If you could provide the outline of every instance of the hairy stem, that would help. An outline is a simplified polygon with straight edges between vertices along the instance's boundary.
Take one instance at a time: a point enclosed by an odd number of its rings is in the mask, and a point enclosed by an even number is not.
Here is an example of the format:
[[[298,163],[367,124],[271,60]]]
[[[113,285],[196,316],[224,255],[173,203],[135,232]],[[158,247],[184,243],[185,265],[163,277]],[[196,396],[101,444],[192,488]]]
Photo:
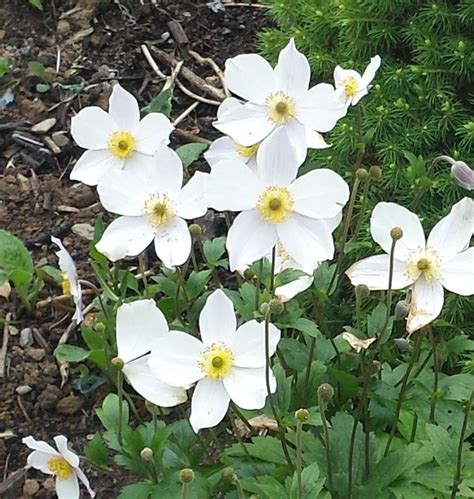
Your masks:
[[[297,499],[303,499],[302,467],[302,430],[303,422],[297,419],[296,432],[296,466],[297,488]]]
[[[436,405],[438,396],[439,376],[440,371],[441,367],[441,361],[438,346],[438,342],[435,334],[431,330],[430,334],[432,343],[433,359],[434,380],[433,385],[433,392],[431,398],[430,411],[429,422],[433,424],[435,420]]]
[[[322,396],[318,391],[318,405],[321,417],[323,427],[323,431],[325,446],[325,450],[327,463],[328,485],[331,492],[332,492],[334,488],[333,486],[332,469],[330,451],[330,443],[328,425],[325,413],[326,405],[325,401],[324,401]]]
[[[123,420],[123,374],[121,369],[117,369],[117,382],[118,400],[119,404],[118,411],[118,427],[117,438],[120,446],[122,446],[122,442]]]

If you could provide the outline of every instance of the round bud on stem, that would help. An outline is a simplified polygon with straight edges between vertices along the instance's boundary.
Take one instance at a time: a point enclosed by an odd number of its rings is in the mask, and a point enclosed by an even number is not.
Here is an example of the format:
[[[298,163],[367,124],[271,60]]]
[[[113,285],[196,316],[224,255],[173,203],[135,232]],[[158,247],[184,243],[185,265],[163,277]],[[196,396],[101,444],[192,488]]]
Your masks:
[[[395,341],[394,342],[398,348],[402,351],[407,351],[409,347],[409,341],[405,338],[397,338],[393,340]]]
[[[364,168],[358,168],[356,171],[356,178],[361,181],[367,178],[369,174],[367,170]]]
[[[332,399],[334,395],[334,390],[333,388],[330,384],[326,383],[322,383],[318,388],[318,396],[320,396],[323,400],[328,401]]]
[[[284,305],[281,300],[277,298],[273,298],[269,303],[270,308],[270,312],[275,315],[282,313],[284,309]]]
[[[226,467],[222,472],[222,478],[232,483],[237,479],[237,476],[233,468],[231,467]]]
[[[122,370],[124,366],[124,362],[121,358],[117,357],[115,357],[111,360],[111,364],[116,368],[120,370]]]
[[[147,447],[144,447],[140,453],[140,456],[143,460],[148,461],[152,461],[153,459],[153,452],[151,448]]]
[[[196,239],[200,237],[202,233],[202,229],[201,226],[195,223],[194,223],[189,226],[189,230],[192,236]]]
[[[409,308],[406,302],[402,300],[398,301],[395,307],[394,316],[395,316],[395,320],[402,320],[406,318],[409,312]]]
[[[101,322],[100,322],[95,325],[95,330],[96,332],[101,334],[105,332],[105,325]]]
[[[396,241],[402,238],[403,236],[403,230],[399,227],[393,227],[390,232],[390,237],[391,235],[392,240]]]
[[[270,306],[269,304],[265,302],[260,305],[260,313],[264,314],[262,315],[267,315],[270,311]]]
[[[355,287],[355,293],[357,298],[360,299],[364,299],[368,297],[370,293],[369,287],[363,284],[360,284]]]
[[[247,268],[244,272],[243,277],[244,275],[245,280],[250,281],[256,278],[256,275],[254,271],[249,268]]]
[[[380,179],[382,175],[382,171],[379,165],[372,165],[369,170],[369,175],[370,179],[376,181]]]
[[[187,468],[181,470],[180,473],[179,477],[181,482],[184,483],[191,483],[194,479],[194,473],[192,469]]]
[[[308,410],[306,409],[300,409],[295,412],[295,418],[298,422],[303,423],[307,422],[309,419],[310,415]]]

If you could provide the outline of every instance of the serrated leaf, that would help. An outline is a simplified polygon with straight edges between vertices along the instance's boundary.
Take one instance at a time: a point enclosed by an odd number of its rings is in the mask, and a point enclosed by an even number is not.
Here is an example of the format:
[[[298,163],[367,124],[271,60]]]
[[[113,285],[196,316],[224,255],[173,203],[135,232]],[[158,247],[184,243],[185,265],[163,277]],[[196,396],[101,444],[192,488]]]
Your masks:
[[[148,499],[150,496],[153,486],[153,485],[147,482],[141,482],[129,485],[122,488],[120,493],[117,499]]]
[[[324,476],[320,476],[319,464],[315,462],[303,470],[301,475],[303,488],[301,497],[316,498],[323,488],[326,479]],[[292,482],[290,492],[290,499],[297,499],[298,497],[297,476],[295,471]]]
[[[39,10],[43,11],[44,7],[43,6],[42,0],[29,0],[29,3],[33,6]]]
[[[108,467],[108,451],[106,446],[102,438],[99,433],[96,433],[92,439],[86,444],[85,449],[85,453],[86,457],[90,460],[96,465],[104,469]]]
[[[176,149],[176,152],[180,158],[185,168],[191,165],[195,161],[199,158],[203,151],[207,149],[207,144],[197,143],[191,143],[182,146]]]
[[[211,240],[204,241],[203,248],[204,256],[209,266],[214,267],[218,265],[221,258],[225,252],[226,237],[218,237]]]
[[[59,361],[66,362],[79,362],[84,360],[89,357],[90,351],[84,349],[73,345],[64,344],[59,346],[55,349],[54,354]]]

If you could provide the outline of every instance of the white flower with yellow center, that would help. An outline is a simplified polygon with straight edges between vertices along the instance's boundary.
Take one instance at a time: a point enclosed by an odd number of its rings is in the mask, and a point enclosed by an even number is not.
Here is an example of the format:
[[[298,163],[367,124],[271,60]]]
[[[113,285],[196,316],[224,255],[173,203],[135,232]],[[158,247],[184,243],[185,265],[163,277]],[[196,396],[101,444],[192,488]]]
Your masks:
[[[67,447],[67,438],[61,435],[54,437],[57,450],[45,442],[35,440],[31,435],[22,439],[23,443],[34,451],[27,457],[27,467],[32,467],[46,474],[53,475],[56,479],[56,493],[59,499],[79,499],[80,495],[79,484],[79,480],[83,483],[91,497],[95,497],[95,493],[91,488],[88,479],[79,467],[79,457]]]
[[[203,216],[207,210],[205,199],[205,187],[207,174],[197,172],[183,188],[183,169],[181,161],[176,153],[163,144],[151,161],[139,172],[118,171],[110,173],[98,187],[98,191],[101,202],[108,211],[122,216],[112,222],[96,246],[98,250],[113,261],[129,256],[138,256],[153,240],[156,254],[168,268],[183,264],[189,256],[191,249],[191,238],[186,221]]]
[[[92,186],[97,185],[102,177],[115,170],[128,169],[139,171],[150,156],[153,156],[160,145],[169,143],[169,136],[173,128],[168,118],[160,113],[150,113],[140,120],[140,111],[137,100],[117,83],[113,89],[109,102],[109,113],[99,107],[91,106],[83,109],[71,120],[71,133],[76,143],[81,147],[88,150],[82,155],[72,170],[70,178]]]
[[[372,57],[369,64],[361,76],[357,71],[350,69],[344,69],[339,66],[336,67],[334,71],[334,77],[337,95],[347,106],[351,105],[355,105],[360,101],[363,96],[367,95],[371,83],[375,76],[376,72],[380,66],[381,62],[381,58],[377,55]]]
[[[299,163],[294,149],[284,128],[280,128],[260,146],[257,155],[257,167],[258,175],[251,171],[242,161],[222,161],[214,166],[209,178],[208,201],[210,206],[219,211],[243,211],[236,218],[228,233],[227,244],[231,270],[241,269],[269,254],[279,240],[289,255],[305,269],[314,269],[320,261],[332,258],[334,249],[331,231],[328,226],[322,219],[332,218],[339,214],[349,197],[349,189],[345,181],[333,171],[326,169],[314,170],[296,179]]]
[[[56,253],[59,260],[59,266],[62,273],[62,281],[61,283],[63,294],[72,296],[75,306],[75,312],[72,319],[78,324],[83,321],[82,306],[82,292],[81,287],[78,281],[78,276],[75,264],[71,256],[62,243],[61,240],[55,237],[51,237],[52,242],[60,248]]]
[[[224,418],[231,400],[242,409],[260,409],[264,407],[267,394],[265,379],[265,324],[252,320],[238,327],[232,302],[220,289],[209,296],[199,318],[199,325],[202,341],[187,333],[176,331],[159,340],[152,349],[149,364],[154,373],[164,382],[174,386],[187,386],[197,382],[192,398],[190,423],[196,433],[201,429],[215,426]],[[270,323],[269,328],[269,354],[274,354],[280,338],[280,331]],[[276,388],[276,380],[271,372],[270,384],[273,393]]]
[[[293,38],[280,53],[278,63],[274,68],[263,58],[256,54],[242,54],[226,61],[225,79],[229,89],[235,94],[249,102],[236,106],[231,106],[220,113],[217,120],[214,124],[216,128],[243,146],[251,146],[261,142],[280,126],[285,128],[296,151],[300,164],[304,161],[308,148],[321,148],[328,147],[318,132],[327,132],[334,128],[336,122],[347,113],[346,106],[337,97],[334,87],[329,84],[322,83],[310,88],[310,66],[305,56],[297,50]],[[225,100],[222,106],[228,106]]]
[[[435,225],[426,241],[421,223],[417,216],[405,208],[394,203],[380,203],[374,208],[371,219],[371,235],[387,254],[370,257],[356,263],[346,272],[354,286],[364,284],[372,290],[388,290],[389,272],[389,256],[392,243],[390,232],[393,227],[400,227],[403,232],[402,238],[395,243],[392,289],[397,290],[412,285],[412,294],[407,321],[407,331],[411,333],[423,327],[438,317],[442,309],[444,301],[443,287],[450,291],[460,295],[467,296],[474,294],[474,248],[468,248],[474,224],[474,215],[472,199],[465,198],[454,206],[449,214]]]
[[[170,334],[167,322],[163,314],[152,299],[146,299],[120,305],[117,312],[116,327],[117,357],[125,363],[122,370],[126,379],[140,395],[156,405],[163,407],[171,407],[187,401],[187,396],[184,388],[171,386],[159,380],[150,369],[148,362],[150,352],[158,340]]]

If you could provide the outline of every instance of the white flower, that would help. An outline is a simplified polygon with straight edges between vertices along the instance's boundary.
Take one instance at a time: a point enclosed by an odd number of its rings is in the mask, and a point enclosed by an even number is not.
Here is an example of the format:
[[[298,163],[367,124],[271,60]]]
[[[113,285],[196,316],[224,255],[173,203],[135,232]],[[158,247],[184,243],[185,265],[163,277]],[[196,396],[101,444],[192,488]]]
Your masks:
[[[125,171],[111,172],[97,188],[101,202],[108,211],[122,215],[111,223],[97,245],[97,249],[112,261],[128,256],[137,256],[154,240],[156,254],[168,268],[184,263],[190,254],[191,246],[191,237],[185,220],[193,219],[204,215],[207,209],[204,199],[207,174],[197,172],[183,188],[183,167],[177,154],[163,144],[155,156],[139,173]]]
[[[187,333],[175,331],[156,343],[149,360],[150,367],[161,380],[174,386],[186,386],[197,382],[192,398],[190,422],[195,432],[217,425],[225,416],[230,400],[243,409],[259,409],[264,406],[267,393],[265,379],[265,324],[252,320],[238,327],[232,302],[220,289],[209,296],[199,318],[199,325],[202,341]],[[274,355],[280,337],[280,331],[269,323],[269,354]],[[276,380],[270,371],[270,382],[272,393],[276,388]]]
[[[309,89],[310,77],[310,66],[305,56],[297,50],[293,38],[280,53],[278,63],[274,70],[267,61],[257,54],[246,54],[237,56],[226,61],[225,79],[229,89],[235,94],[248,101],[246,104],[232,107],[224,112],[214,124],[216,128],[243,146],[251,146],[261,142],[280,126],[285,128],[297,152],[297,156],[300,164],[304,161],[308,147],[313,148],[328,147],[318,132],[327,132],[334,128],[336,122],[347,113],[346,106],[337,97],[334,87],[329,84],[321,83]]]
[[[280,128],[260,146],[257,154],[258,176],[251,171],[243,162],[233,161],[222,161],[213,168],[209,178],[208,200],[210,206],[219,211],[243,211],[236,218],[228,233],[227,244],[231,270],[240,269],[260,259],[271,252],[279,239],[287,253],[305,269],[314,269],[320,261],[332,258],[334,245],[328,225],[322,220],[338,215],[349,198],[349,187],[339,175],[329,169],[316,169],[296,179],[299,164],[284,127]]]
[[[465,198],[452,208],[450,213],[436,224],[426,241],[421,223],[417,216],[405,208],[394,203],[378,203],[371,216],[371,235],[387,254],[369,257],[355,264],[346,272],[353,285],[365,284],[372,290],[384,290],[388,288],[389,272],[389,256],[392,240],[390,234],[391,228],[398,227],[404,232],[402,238],[395,245],[392,289],[396,290],[412,285],[412,295],[407,322],[407,331],[411,333],[423,327],[438,317],[442,309],[444,298],[443,287],[452,292],[465,296],[474,295],[474,248],[467,249],[471,237],[474,220],[471,199]]]
[[[27,467],[32,467],[42,472],[56,477],[56,492],[59,499],[79,499],[80,494],[78,478],[83,483],[91,497],[95,497],[95,493],[90,487],[88,479],[79,467],[79,457],[67,447],[67,438],[61,435],[54,437],[57,450],[52,447],[44,441],[37,441],[31,435],[22,439],[23,443],[34,451],[27,457]]]
[[[78,180],[88,185],[97,185],[103,176],[115,170],[120,170],[124,168],[139,171],[150,156],[153,156],[160,145],[169,143],[169,136],[173,128],[167,117],[160,113],[150,113],[140,120],[140,111],[137,101],[132,95],[117,84],[113,89],[109,102],[109,113],[96,106],[91,106],[83,109],[71,120],[71,133],[76,143],[81,147],[88,150],[83,154],[74,167],[69,178],[73,180]]]
[[[82,291],[78,279],[77,270],[74,261],[59,239],[55,237],[51,237],[51,241],[59,247],[59,251],[55,252],[59,260],[59,266],[62,273],[62,288],[63,294],[72,296],[75,306],[75,312],[72,319],[78,324],[83,321],[82,306]]]
[[[123,373],[126,379],[140,395],[156,405],[164,407],[171,407],[187,401],[187,396],[184,388],[171,386],[159,380],[153,373],[148,365],[149,353],[158,340],[169,335],[169,327],[163,314],[151,298],[121,305],[117,312],[116,326],[117,356],[124,362]]]
[[[374,338],[369,338],[364,340],[357,337],[349,332],[342,333],[342,338],[349,343],[351,347],[355,349],[358,354],[361,350],[365,350],[369,348],[369,346],[378,338],[372,337]]]
[[[334,71],[334,78],[338,97],[349,106],[350,104],[355,105],[360,101],[363,96],[367,95],[371,83],[375,76],[376,72],[380,66],[381,62],[381,58],[377,55],[372,57],[370,62],[362,76],[357,71],[350,69],[344,69],[339,66],[336,67]]]

